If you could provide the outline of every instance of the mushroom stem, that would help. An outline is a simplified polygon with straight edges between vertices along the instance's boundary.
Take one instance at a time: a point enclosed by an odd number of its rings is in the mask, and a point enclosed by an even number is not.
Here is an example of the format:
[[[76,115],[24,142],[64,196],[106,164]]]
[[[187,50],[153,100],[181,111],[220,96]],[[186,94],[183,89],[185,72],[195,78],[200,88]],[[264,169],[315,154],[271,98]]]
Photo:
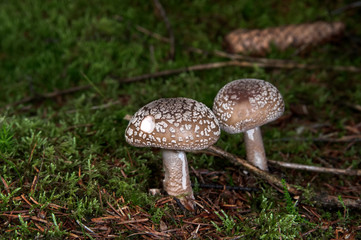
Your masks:
[[[266,158],[260,127],[256,127],[245,132],[244,137],[246,148],[247,160],[260,169],[266,171],[268,171],[267,159]]]
[[[167,150],[163,149],[162,151],[163,159],[163,165],[165,173],[165,177],[163,181],[164,189],[168,194],[172,196],[177,197],[180,201],[186,208],[190,210],[194,210],[193,203],[194,197],[192,189],[191,184],[188,168],[188,164],[186,155],[184,151]]]

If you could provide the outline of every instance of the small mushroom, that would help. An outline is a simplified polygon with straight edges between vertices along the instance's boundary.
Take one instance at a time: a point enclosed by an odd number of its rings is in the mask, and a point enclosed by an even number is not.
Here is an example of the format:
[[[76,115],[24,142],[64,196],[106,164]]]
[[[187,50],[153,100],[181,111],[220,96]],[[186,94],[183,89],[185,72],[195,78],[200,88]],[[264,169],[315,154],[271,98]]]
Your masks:
[[[220,135],[220,127],[217,119],[211,110],[202,103],[186,98],[163,98],[152,102],[139,109],[134,115],[130,121],[125,133],[126,141],[131,145],[139,147],[153,147],[162,149],[163,165],[165,173],[165,177],[163,183],[165,191],[170,195],[178,198],[183,205],[189,210],[194,210],[193,202],[194,198],[189,175],[187,159],[184,151],[189,151],[206,149],[217,141]]]
[[[231,134],[245,132],[244,137],[246,146],[247,158],[252,164],[263,170],[268,171],[268,167],[260,129],[261,126],[278,118],[284,113],[284,102],[279,90],[270,83],[263,80],[253,79],[239,79],[226,84],[218,93],[214,101],[213,110],[219,121],[221,129]]]

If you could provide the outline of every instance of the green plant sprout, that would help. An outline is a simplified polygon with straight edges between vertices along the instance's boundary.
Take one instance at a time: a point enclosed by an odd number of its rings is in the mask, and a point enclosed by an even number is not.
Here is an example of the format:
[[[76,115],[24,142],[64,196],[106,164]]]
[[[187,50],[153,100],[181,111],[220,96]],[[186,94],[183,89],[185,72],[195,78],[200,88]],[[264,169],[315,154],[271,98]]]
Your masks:
[[[224,211],[225,210],[221,210],[222,216],[219,212],[215,212],[215,213],[219,218],[222,222],[222,224],[223,225],[219,226],[213,221],[211,221],[212,225],[215,227],[218,232],[224,232],[228,235],[232,234],[233,230],[236,234],[238,232],[239,228],[237,225],[235,220],[231,217],[227,215]]]

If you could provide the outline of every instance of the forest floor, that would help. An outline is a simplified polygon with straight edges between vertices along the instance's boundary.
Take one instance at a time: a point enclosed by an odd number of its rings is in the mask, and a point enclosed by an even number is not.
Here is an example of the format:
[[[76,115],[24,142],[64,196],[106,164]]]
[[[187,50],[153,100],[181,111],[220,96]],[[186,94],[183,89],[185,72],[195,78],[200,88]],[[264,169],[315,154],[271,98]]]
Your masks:
[[[101,1],[24,1],[0,1],[0,234],[2,239],[279,239],[361,239],[361,185],[360,176],[361,162],[361,47],[361,8],[346,1],[213,1]],[[278,185],[264,177],[257,175],[223,156],[207,151],[187,153],[197,208],[195,212],[188,211],[162,190],[163,175],[161,153],[158,149],[133,147],[126,143],[124,136],[129,116],[148,103],[159,98],[184,97],[195,99],[212,108],[214,97],[226,83],[239,78],[254,78],[266,80],[278,88],[285,100],[285,113],[278,120],[261,127],[267,156],[271,161],[269,174],[282,182]],[[222,41],[228,33],[239,28],[256,29],[319,21],[342,21],[346,26],[342,36],[307,50],[292,48],[282,52],[274,48],[264,56],[228,55]],[[242,134],[222,134],[215,146],[242,159],[246,156]],[[324,168],[318,172],[278,166],[279,161]],[[160,190],[158,195],[151,195],[149,189]],[[346,174],[337,174],[338,169],[347,169]],[[297,192],[288,190],[286,184],[292,185]]]

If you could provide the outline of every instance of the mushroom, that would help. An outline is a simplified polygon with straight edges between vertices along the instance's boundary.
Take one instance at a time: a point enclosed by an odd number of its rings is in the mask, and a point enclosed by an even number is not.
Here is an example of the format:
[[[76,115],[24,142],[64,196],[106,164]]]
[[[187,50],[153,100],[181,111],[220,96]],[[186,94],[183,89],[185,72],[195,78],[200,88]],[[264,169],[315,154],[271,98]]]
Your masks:
[[[253,79],[239,79],[226,84],[218,93],[214,101],[213,110],[219,121],[222,130],[228,133],[233,134],[245,132],[244,137],[246,146],[247,160],[262,170],[268,171],[268,167],[260,129],[261,126],[278,118],[284,113],[284,102],[279,90],[270,83],[263,80]]]
[[[189,151],[206,149],[217,141],[220,135],[220,127],[217,119],[211,110],[204,104],[188,98],[163,98],[152,102],[144,106],[136,112],[130,121],[125,132],[126,141],[131,145],[138,147],[153,147],[162,149],[163,163],[165,174],[163,185],[166,192],[170,195],[178,198],[183,205],[189,210],[194,210],[193,202],[194,198],[189,175],[186,155],[184,151]]]

